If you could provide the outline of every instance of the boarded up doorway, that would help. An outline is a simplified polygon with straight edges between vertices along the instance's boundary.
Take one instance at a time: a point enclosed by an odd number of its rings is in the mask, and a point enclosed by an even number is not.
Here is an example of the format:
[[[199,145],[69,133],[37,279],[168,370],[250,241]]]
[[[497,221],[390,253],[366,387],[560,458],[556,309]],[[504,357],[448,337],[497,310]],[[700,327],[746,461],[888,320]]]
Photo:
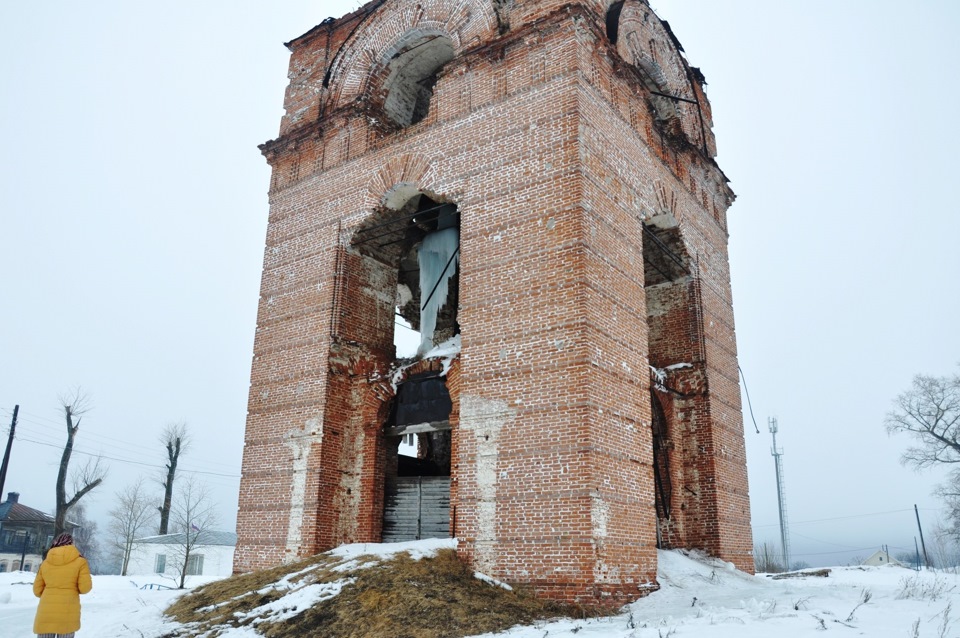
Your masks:
[[[415,441],[416,456],[397,454],[385,481],[384,516],[382,542],[390,542],[449,537],[451,528],[450,487],[451,426],[449,420],[452,404],[444,378],[434,372],[412,376],[398,388],[389,424],[385,431],[386,436],[397,442],[396,450],[400,447],[398,437],[412,437]]]

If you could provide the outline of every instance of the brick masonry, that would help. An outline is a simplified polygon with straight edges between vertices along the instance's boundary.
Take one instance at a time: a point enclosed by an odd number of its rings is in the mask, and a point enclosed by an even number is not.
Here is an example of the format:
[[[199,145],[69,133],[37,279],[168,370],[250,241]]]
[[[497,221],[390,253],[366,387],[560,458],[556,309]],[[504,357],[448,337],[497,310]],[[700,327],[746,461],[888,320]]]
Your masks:
[[[697,548],[753,570],[748,490],[727,248],[726,212],[734,197],[716,163],[711,114],[700,72],[687,64],[670,29],[643,2],[486,0],[377,0],[338,20],[327,21],[288,44],[292,54],[280,136],[260,147],[274,170],[244,451],[235,571],[267,567],[348,542],[379,542],[391,445],[383,433],[394,391],[389,378],[397,366],[393,343],[399,254],[357,249],[358,231],[396,218],[416,194],[455,204],[461,214],[457,318],[463,347],[446,377],[452,400],[451,524],[462,555],[491,577],[531,586],[547,597],[615,605],[655,589],[656,546]],[[403,83],[433,64],[440,64],[430,95]],[[665,424],[654,471],[653,405]],[[425,359],[412,370],[436,369],[438,362]],[[422,112],[409,116],[423,93]]]

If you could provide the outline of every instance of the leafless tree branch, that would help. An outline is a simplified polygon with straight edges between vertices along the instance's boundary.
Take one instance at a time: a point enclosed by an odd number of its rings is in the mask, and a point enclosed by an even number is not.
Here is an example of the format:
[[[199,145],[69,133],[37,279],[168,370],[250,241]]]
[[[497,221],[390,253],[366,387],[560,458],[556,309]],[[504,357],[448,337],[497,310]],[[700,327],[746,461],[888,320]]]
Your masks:
[[[159,508],[159,534],[167,534],[170,514],[173,503],[174,483],[176,476],[177,467],[181,454],[187,450],[190,444],[190,438],[188,428],[185,422],[170,423],[165,427],[161,435],[160,440],[166,451],[166,457],[165,471],[161,481],[164,491],[163,503]]]
[[[154,510],[141,479],[116,493],[115,497],[116,501],[114,507],[110,512],[110,521],[108,527],[110,535],[110,543],[114,550],[119,554],[121,566],[121,575],[126,575],[134,542],[153,522]]]
[[[900,458],[903,463],[919,469],[935,465],[960,463],[960,373],[950,376],[936,377],[918,374],[913,380],[911,389],[897,397],[894,403],[895,408],[886,415],[885,426],[889,434],[905,433],[913,437],[915,444],[907,449]]]
[[[74,495],[68,499],[66,491],[66,481],[75,438],[79,428],[81,418],[90,408],[89,398],[79,387],[59,397],[64,414],[67,436],[62,455],[57,478],[56,487],[55,535],[66,532],[67,513],[71,506],[75,506],[81,498],[101,484],[106,474],[106,468],[102,468],[100,459],[86,464],[73,478]]]

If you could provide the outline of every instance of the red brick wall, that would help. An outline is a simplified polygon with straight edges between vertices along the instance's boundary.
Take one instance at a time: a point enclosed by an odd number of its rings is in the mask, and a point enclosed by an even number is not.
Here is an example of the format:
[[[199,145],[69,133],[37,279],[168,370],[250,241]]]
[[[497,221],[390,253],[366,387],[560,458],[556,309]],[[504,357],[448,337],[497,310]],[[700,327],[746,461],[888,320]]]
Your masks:
[[[487,2],[430,0],[415,12],[403,2],[374,3],[291,42],[291,80],[280,137],[262,147],[273,168],[270,216],[253,365],[238,526],[237,571],[263,567],[347,542],[377,541],[381,530],[386,447],[382,431],[392,394],[395,266],[360,253],[349,244],[359,226],[383,219],[417,191],[457,205],[461,215],[459,306],[462,351],[447,377],[452,399],[452,518],[461,553],[484,572],[558,598],[612,603],[642,595],[655,578],[657,530],[653,480],[649,364],[670,369],[668,408],[674,520],[660,525],[669,546],[701,548],[752,570],[749,508],[724,217],[732,195],[712,158],[713,136],[687,111],[659,123],[638,70],[605,39],[603,2],[520,3],[506,22]],[[379,112],[388,61],[409,34],[441,34],[453,41],[457,56],[441,72],[426,120],[398,131]],[[644,287],[644,251],[653,250],[641,224],[668,218],[675,221],[689,273],[663,286]],[[706,125],[711,115],[693,73],[687,86],[664,87],[701,100]],[[661,26],[653,35],[671,45]]]

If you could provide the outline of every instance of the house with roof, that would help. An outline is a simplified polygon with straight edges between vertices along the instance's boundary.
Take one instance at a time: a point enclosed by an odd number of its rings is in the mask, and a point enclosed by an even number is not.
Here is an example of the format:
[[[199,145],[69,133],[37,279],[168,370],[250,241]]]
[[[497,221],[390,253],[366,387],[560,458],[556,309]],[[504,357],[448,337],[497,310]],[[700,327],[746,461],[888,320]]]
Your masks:
[[[905,565],[895,558],[890,555],[886,547],[884,547],[873,554],[861,563],[863,566],[878,566],[891,565],[905,567]]]
[[[186,576],[229,577],[233,571],[233,558],[238,536],[234,532],[203,530],[195,534],[191,531],[189,557],[186,551],[188,536],[181,532],[147,537],[135,540],[131,552],[127,575],[153,575],[178,578],[186,556]]]
[[[21,570],[35,572],[42,561],[43,554],[52,543],[55,526],[55,518],[43,512],[20,503],[18,492],[9,492],[5,501],[0,504],[0,572]],[[68,522],[68,529],[76,528],[75,524]]]

